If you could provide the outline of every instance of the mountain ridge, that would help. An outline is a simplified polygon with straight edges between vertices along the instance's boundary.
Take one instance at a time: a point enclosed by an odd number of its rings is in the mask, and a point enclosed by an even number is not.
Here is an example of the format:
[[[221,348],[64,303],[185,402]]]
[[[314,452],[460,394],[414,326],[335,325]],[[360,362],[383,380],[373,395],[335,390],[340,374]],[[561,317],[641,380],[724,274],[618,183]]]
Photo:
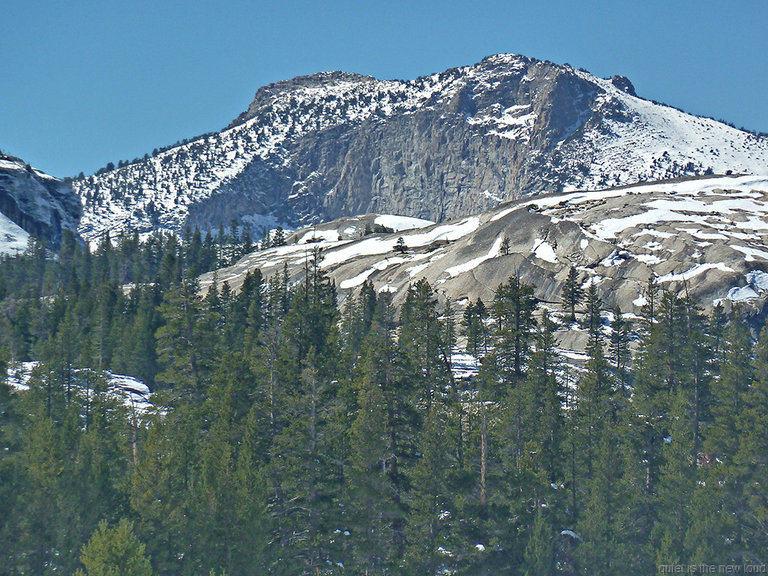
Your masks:
[[[384,80],[343,72],[319,73],[260,87],[249,107],[222,132],[204,136],[141,162],[72,182],[83,202],[84,214],[79,231],[90,240],[109,230],[137,229],[145,233],[157,228],[179,231],[188,225],[211,229],[234,220],[254,227],[299,224],[369,212],[389,212],[439,221],[486,210],[503,200],[580,188],[592,189],[634,182],[699,174],[767,170],[768,143],[748,133],[636,97],[631,82],[625,78],[599,79],[588,72],[520,56],[492,55],[477,63],[408,81]]]

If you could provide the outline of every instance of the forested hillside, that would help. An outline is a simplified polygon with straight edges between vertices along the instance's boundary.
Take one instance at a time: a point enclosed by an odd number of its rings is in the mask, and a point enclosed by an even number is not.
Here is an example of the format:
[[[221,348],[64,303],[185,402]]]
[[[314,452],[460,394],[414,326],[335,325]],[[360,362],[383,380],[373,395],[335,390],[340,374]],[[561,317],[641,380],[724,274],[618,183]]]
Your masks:
[[[143,245],[136,234],[105,241],[92,253],[65,234],[56,259],[39,247],[0,263],[0,375],[19,361],[39,361],[24,391],[0,385],[0,575],[101,574],[116,561],[132,574],[184,575],[299,574],[653,574],[662,564],[750,564],[768,562],[768,459],[768,335],[755,341],[736,311],[728,318],[718,306],[709,317],[693,302],[648,283],[641,317],[632,323],[618,310],[604,311],[594,284],[580,285],[576,274],[567,282],[558,311],[538,306],[531,287],[512,275],[487,302],[473,301],[459,314],[425,280],[415,281],[397,310],[388,292],[375,293],[369,280],[339,308],[335,288],[319,264],[321,253],[307,259],[303,282],[291,284],[284,273],[265,279],[258,270],[248,274],[237,294],[224,282],[201,294],[196,279],[201,272],[231,263],[250,247],[251,239],[222,234],[217,239],[194,232],[181,239],[156,233]],[[152,410],[136,415],[105,391],[104,369],[142,379],[154,390]],[[573,366],[557,354],[556,323],[589,331],[586,367]],[[460,379],[452,369],[452,356],[460,351],[482,359],[478,375]]]

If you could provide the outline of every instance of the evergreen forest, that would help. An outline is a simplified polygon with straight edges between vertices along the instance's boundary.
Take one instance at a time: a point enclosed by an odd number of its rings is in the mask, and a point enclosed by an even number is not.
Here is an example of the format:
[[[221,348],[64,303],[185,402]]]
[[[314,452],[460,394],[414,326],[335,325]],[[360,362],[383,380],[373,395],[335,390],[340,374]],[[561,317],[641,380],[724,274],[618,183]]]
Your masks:
[[[557,307],[544,307],[514,274],[486,301],[470,301],[460,313],[424,280],[413,283],[400,306],[368,282],[341,303],[317,250],[308,254],[302,281],[290,283],[287,271],[267,279],[253,270],[238,291],[221,282],[203,292],[195,278],[252,250],[251,239],[233,232],[212,237],[189,231],[180,238],[158,232],[142,243],[136,233],[105,240],[91,250],[66,234],[56,254],[34,242],[24,255],[0,261],[0,376],[19,362],[37,361],[25,390],[14,390],[0,378],[0,575],[315,575],[576,575],[655,574],[677,564],[760,565],[768,561],[768,331],[755,335],[738,311],[705,313],[695,302],[648,282],[642,314],[630,323],[618,310],[605,310],[594,284],[583,290],[575,269]],[[139,378],[153,389],[153,409],[138,414],[107,389],[106,370]],[[588,334],[587,357],[580,366],[558,354],[556,330],[577,325]],[[457,352],[481,359],[477,375],[459,379],[451,368]]]

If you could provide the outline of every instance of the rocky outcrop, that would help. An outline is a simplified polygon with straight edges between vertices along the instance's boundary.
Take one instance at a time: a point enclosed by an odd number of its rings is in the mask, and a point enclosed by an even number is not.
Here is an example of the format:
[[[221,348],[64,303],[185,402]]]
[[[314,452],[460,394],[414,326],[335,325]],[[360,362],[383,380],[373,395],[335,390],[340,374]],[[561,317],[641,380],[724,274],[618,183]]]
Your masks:
[[[377,290],[393,292],[396,304],[405,297],[408,285],[424,277],[443,296],[462,306],[469,298],[491,301],[495,288],[515,273],[535,287],[536,297],[557,308],[569,267],[575,266],[585,287],[595,283],[607,311],[617,306],[630,317],[640,313],[649,279],[677,294],[690,296],[708,310],[720,302],[728,309],[739,306],[761,319],[768,294],[768,177],[739,176],[676,180],[638,186],[552,195],[505,204],[477,216],[430,225],[421,221],[410,224],[415,228],[386,234],[362,235],[376,223],[399,223],[396,217],[371,216],[346,218],[294,233],[286,246],[253,253],[243,258],[237,265],[202,277],[203,290],[216,278],[237,288],[247,271],[258,268],[268,277],[280,271],[286,263],[293,281],[301,280],[307,258],[318,249],[322,266],[334,279],[342,300],[369,279]],[[394,250],[400,236],[408,248],[404,254]]]
[[[63,229],[76,230],[81,211],[80,201],[68,184],[32,168],[17,157],[0,156],[0,213],[27,233],[48,241],[55,246],[59,245]]]
[[[91,239],[106,230],[135,229],[145,232],[158,228],[179,230],[187,224],[210,228],[236,220],[258,226],[300,225],[316,218],[326,220],[368,212],[396,213],[441,221],[480,212],[510,199],[574,189],[592,189],[635,182],[698,174],[761,171],[768,165],[768,143],[750,134],[638,98],[630,81],[622,76],[603,81],[582,70],[512,55],[495,55],[476,64],[409,81],[383,81],[365,76],[335,72],[297,78],[260,88],[249,108],[226,129],[116,170],[76,180],[73,185],[85,204],[80,233]]]

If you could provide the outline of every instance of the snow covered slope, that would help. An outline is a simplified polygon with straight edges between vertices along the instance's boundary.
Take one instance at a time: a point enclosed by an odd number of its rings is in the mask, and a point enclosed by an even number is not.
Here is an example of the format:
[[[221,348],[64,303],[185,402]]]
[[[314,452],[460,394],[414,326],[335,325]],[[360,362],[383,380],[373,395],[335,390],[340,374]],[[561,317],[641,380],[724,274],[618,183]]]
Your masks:
[[[18,158],[0,155],[0,254],[12,254],[25,250],[29,234],[33,234],[56,245],[61,239],[62,228],[76,231],[81,209],[79,200],[67,184],[31,167]]]
[[[210,228],[236,220],[257,226],[282,224],[292,226],[370,212],[398,214],[437,221],[469,215],[526,195],[577,189],[591,189],[641,181],[700,174],[733,172],[760,173],[768,171],[768,142],[715,121],[697,118],[634,96],[634,88],[624,77],[602,80],[580,70],[514,55],[495,55],[475,64],[408,81],[386,81],[338,71],[297,78],[260,88],[247,111],[222,132],[205,136],[119,169],[76,180],[73,186],[83,202],[82,236],[93,239],[108,230],[132,228],[147,232],[156,228],[179,230],[186,224]]]
[[[23,252],[27,246],[29,238],[29,234],[0,212],[0,255],[14,255]]]
[[[281,270],[285,262],[294,281],[301,278],[306,260],[315,248],[320,250],[321,266],[333,277],[343,299],[368,279],[378,291],[394,292],[396,303],[404,297],[408,285],[423,277],[443,295],[462,305],[469,298],[490,301],[495,288],[518,270],[523,280],[535,286],[537,298],[556,306],[570,265],[577,266],[585,286],[596,283],[608,310],[617,304],[624,313],[637,314],[645,302],[644,291],[651,276],[660,285],[679,293],[687,292],[709,309],[717,303],[746,305],[758,314],[768,297],[768,178],[757,176],[693,178],[609,189],[556,194],[508,203],[479,215],[400,232],[359,237],[322,234],[326,231],[349,227],[349,219],[317,226],[319,242],[307,243],[305,230],[296,232],[288,245],[250,254],[233,267],[218,271],[218,280],[237,287],[246,271],[259,268],[266,277]],[[394,251],[399,236],[409,248],[405,255]],[[213,274],[200,278],[204,290],[213,280]]]
[[[594,108],[596,115],[585,125],[584,136],[562,144],[562,160],[571,161],[575,158],[590,158],[589,171],[583,178],[575,177],[567,185],[571,188],[594,188],[600,186],[633,183],[642,180],[657,180],[685,175],[713,172],[723,174],[729,171],[768,174],[768,142],[711,119],[692,116],[673,108],[659,105],[637,97],[618,88],[610,81],[596,78],[585,72],[576,71],[579,76],[597,85],[603,92],[596,97]],[[579,163],[573,168],[578,168],[586,163]]]

